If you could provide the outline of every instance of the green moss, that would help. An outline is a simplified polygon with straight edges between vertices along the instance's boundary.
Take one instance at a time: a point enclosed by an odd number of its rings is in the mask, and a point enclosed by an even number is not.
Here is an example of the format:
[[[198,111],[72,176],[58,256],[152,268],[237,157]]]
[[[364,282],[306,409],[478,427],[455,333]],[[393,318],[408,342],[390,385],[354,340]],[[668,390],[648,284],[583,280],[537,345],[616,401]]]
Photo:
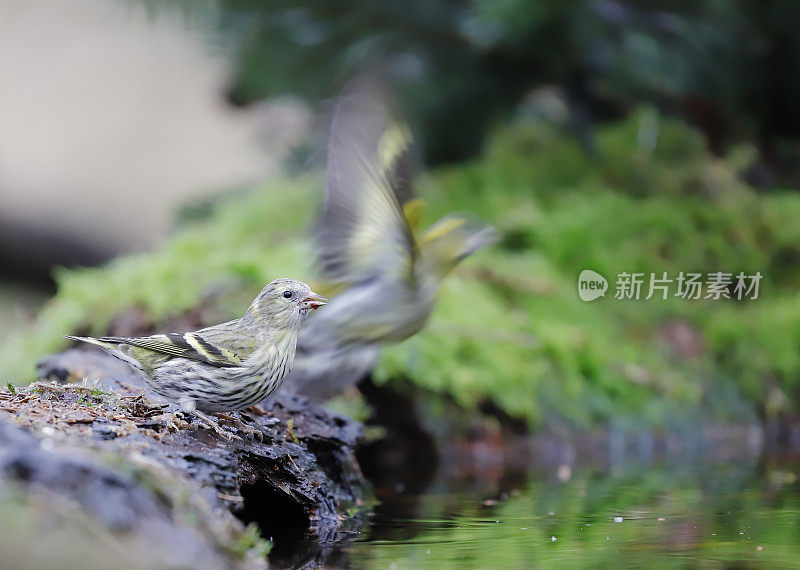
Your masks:
[[[746,152],[733,153],[728,161],[709,156],[699,134],[677,122],[653,118],[649,110],[598,131],[596,155],[588,158],[575,144],[548,127],[530,123],[502,131],[490,144],[483,160],[439,172],[430,191],[437,213],[451,209],[478,210],[504,232],[500,247],[469,262],[447,285],[430,327],[412,340],[387,350],[377,375],[382,381],[402,373],[431,390],[449,393],[466,406],[488,397],[512,413],[536,422],[562,416],[584,426],[620,415],[631,415],[657,425],[682,421],[688,410],[706,406],[720,419],[739,413],[714,396],[721,378],[740,395],[762,405],[772,378],[785,393],[783,412],[792,400],[800,370],[797,280],[800,275],[795,260],[800,236],[793,221],[800,212],[800,197],[793,193],[757,194],[737,179]],[[676,275],[681,271],[719,271],[763,273],[760,298],[755,301],[689,301],[677,298],[625,301],[613,300],[614,276],[624,271]],[[576,296],[577,274],[590,267],[611,280],[609,296],[589,304]],[[664,338],[665,328],[678,321],[697,331],[698,355],[681,358]],[[657,145],[649,150],[641,148],[641,122],[658,129]]]
[[[741,418],[741,408],[718,396],[720,386],[774,414],[786,411],[798,394],[800,327],[800,270],[800,196],[793,192],[757,193],[739,180],[751,155],[745,146],[720,159],[709,155],[698,132],[646,108],[621,122],[596,129],[593,153],[586,154],[572,137],[540,123],[521,123],[497,132],[477,161],[438,170],[422,181],[420,192],[428,201],[422,225],[452,211],[471,211],[495,225],[503,235],[498,246],[468,259],[446,283],[429,327],[414,338],[386,350],[375,376],[382,382],[401,375],[430,390],[446,394],[468,408],[487,398],[533,424],[561,418],[585,427],[623,414],[657,426],[678,422],[702,406],[720,419]],[[311,247],[304,234],[319,199],[319,179],[280,180],[223,201],[208,218],[185,226],[156,251],[121,258],[103,268],[57,272],[59,293],[45,308],[33,329],[10,340],[0,360],[0,371],[15,381],[29,380],[35,357],[64,346],[61,334],[75,332],[101,333],[115,314],[136,305],[155,323],[203,303],[212,308],[208,321],[235,317],[264,283],[283,274],[310,279]],[[667,273],[723,271],[764,274],[758,301],[657,299],[622,302],[613,298],[615,276],[622,272]],[[610,280],[607,297],[585,304],[576,294],[578,273],[589,267]],[[683,356],[665,332],[677,322],[695,333],[693,353]]]
[[[250,523],[236,542],[230,548],[231,552],[240,559],[244,559],[248,556],[253,556],[259,560],[266,559],[273,546],[272,542],[268,541],[261,537],[258,527],[255,523]]]

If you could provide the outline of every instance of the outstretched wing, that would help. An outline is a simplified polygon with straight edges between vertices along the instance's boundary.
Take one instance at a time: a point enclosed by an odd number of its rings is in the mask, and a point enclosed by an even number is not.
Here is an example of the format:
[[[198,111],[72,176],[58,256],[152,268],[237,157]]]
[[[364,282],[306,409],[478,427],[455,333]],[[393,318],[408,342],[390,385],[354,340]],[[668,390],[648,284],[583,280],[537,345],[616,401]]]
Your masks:
[[[126,344],[168,356],[185,358],[220,367],[233,367],[240,366],[258,347],[256,340],[250,336],[227,329],[218,325],[194,332],[161,334],[145,337],[100,337],[98,341],[114,344]]]
[[[361,76],[349,85],[336,103],[328,145],[327,182],[324,203],[316,231],[321,274],[332,283],[351,283],[390,273],[393,278],[413,278],[413,269],[416,253],[414,238],[400,206],[411,199],[411,176],[414,161],[410,131],[405,124],[389,113],[386,96],[375,76]]]

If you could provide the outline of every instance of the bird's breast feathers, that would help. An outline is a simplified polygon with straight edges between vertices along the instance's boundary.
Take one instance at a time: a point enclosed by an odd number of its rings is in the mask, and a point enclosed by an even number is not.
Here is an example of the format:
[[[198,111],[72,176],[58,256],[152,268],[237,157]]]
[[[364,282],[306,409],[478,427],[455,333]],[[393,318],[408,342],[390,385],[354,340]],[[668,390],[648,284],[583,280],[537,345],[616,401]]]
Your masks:
[[[243,367],[250,368],[260,368],[264,366],[273,366],[281,360],[287,357],[293,358],[296,348],[297,334],[281,334],[278,337],[266,342],[252,353],[242,364]]]

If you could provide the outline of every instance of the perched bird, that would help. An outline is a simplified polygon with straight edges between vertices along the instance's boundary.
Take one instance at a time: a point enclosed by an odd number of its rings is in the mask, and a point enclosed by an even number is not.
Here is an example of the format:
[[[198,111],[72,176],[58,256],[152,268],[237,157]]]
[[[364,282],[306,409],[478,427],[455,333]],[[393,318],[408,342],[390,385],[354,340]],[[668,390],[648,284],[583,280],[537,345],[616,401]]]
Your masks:
[[[314,316],[301,333],[290,389],[317,400],[325,399],[359,381],[374,368],[383,345],[404,340],[422,329],[433,310],[442,280],[462,259],[495,241],[495,230],[458,215],[447,216],[419,235],[415,235],[408,219],[418,207],[411,186],[415,154],[409,128],[392,113],[387,91],[375,75],[363,75],[349,84],[335,103],[329,139],[324,203],[315,229],[319,272],[323,281],[340,291],[325,310]]]
[[[217,413],[244,409],[261,401],[279,387],[292,367],[298,335],[308,314],[326,303],[325,298],[313,292],[309,286],[299,280],[280,278],[267,284],[241,318],[193,332],[162,334],[144,337],[66,337],[97,345],[142,373],[148,386],[159,395],[201,418],[220,434],[229,437],[206,413]]]

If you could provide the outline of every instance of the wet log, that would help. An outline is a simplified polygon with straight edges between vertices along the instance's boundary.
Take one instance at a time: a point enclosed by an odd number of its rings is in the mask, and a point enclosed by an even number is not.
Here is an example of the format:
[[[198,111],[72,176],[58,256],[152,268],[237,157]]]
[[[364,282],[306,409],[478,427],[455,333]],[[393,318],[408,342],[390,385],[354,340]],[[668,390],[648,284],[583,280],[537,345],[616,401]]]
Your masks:
[[[361,424],[293,395],[279,393],[257,413],[240,413],[237,419],[262,437],[249,436],[236,423],[221,426],[239,439],[226,440],[192,415],[176,414],[176,409],[144,393],[140,379],[118,360],[93,351],[73,350],[46,358],[38,367],[41,381],[28,386],[0,390],[0,483],[0,519],[2,515],[2,484],[27,494],[40,491],[67,501],[103,531],[103,537],[143,566],[257,567],[264,562],[264,543],[257,536],[274,541],[275,549],[269,557],[289,566],[328,563],[336,551],[336,543],[361,525],[357,514],[369,503],[368,488],[355,457],[355,446],[361,434]]]

